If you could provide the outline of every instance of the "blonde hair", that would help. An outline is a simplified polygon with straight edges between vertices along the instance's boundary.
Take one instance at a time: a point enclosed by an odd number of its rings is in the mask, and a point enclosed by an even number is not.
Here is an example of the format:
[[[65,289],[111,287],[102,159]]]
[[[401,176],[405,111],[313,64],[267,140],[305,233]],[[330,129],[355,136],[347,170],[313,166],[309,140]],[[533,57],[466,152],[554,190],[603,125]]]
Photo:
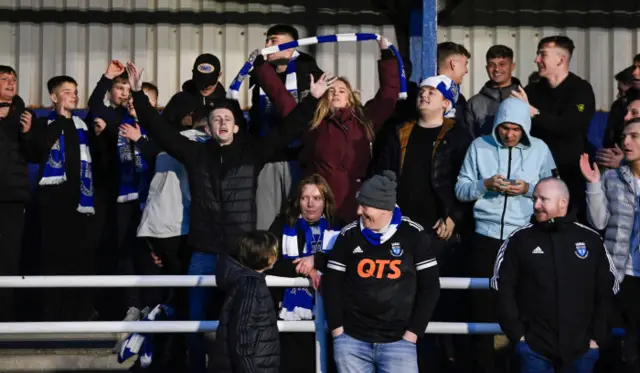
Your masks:
[[[367,137],[369,141],[373,141],[375,134],[372,122],[366,117],[359,93],[354,91],[347,78],[345,77],[338,77],[337,80],[344,83],[349,92],[349,96],[347,102],[347,106],[352,112],[357,121],[364,126]],[[329,99],[330,90],[327,90],[321,98],[318,104],[312,120],[310,124],[310,130],[315,130],[331,112],[330,97]]]

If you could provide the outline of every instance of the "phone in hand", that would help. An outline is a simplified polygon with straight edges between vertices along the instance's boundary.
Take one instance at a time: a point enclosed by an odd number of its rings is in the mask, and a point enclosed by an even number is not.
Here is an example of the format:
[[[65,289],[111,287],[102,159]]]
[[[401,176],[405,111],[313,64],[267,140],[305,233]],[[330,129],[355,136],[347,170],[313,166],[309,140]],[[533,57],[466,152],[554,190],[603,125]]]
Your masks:
[[[513,179],[505,179],[504,182],[511,185],[517,185],[517,180]]]

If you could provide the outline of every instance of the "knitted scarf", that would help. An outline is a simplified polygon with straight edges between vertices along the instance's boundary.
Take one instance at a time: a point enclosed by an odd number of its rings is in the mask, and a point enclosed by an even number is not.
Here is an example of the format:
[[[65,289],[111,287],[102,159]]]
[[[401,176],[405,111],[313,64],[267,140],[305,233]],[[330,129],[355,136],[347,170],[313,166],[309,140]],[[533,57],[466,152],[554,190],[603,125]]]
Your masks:
[[[372,245],[377,246],[382,244],[392,237],[395,233],[402,220],[402,215],[399,207],[397,205],[394,209],[392,217],[389,225],[384,229],[382,233],[375,232],[369,229],[364,227],[363,223],[361,218],[359,223],[361,231],[366,240]]]
[[[327,252],[331,250],[341,230],[330,228],[328,222],[323,216],[318,223],[319,234],[314,236],[313,231],[309,223],[300,216],[294,226],[285,225],[283,231],[282,246],[283,260],[292,260],[312,255],[318,251]],[[313,294],[306,288],[286,288],[284,292],[284,297],[282,307],[280,314],[281,319],[290,321],[305,320],[309,320],[313,319]],[[301,251],[298,245],[298,228],[304,232],[305,236],[305,244]]]
[[[132,201],[139,200],[141,204],[141,208],[143,208],[150,181],[148,177],[149,169],[149,165],[141,155],[138,147],[133,143],[119,134],[117,142],[119,161],[119,194],[116,202],[122,203]],[[122,123],[133,125],[134,121],[133,117],[126,115]],[[144,136],[147,133],[141,128],[141,132]]]
[[[248,59],[232,82],[227,93],[227,97],[236,100],[240,99],[240,88],[244,80],[248,75],[258,54],[267,55],[281,51],[301,46],[325,43],[330,43],[352,41],[357,42],[371,40],[378,40],[382,37],[378,34],[368,33],[350,33],[346,34],[337,34],[311,37],[297,40],[266,48],[252,52]],[[401,56],[395,47],[389,42],[389,47],[397,58],[400,80],[400,90],[399,99],[407,99],[407,90],[406,77]]]
[[[80,152],[80,196],[77,211],[81,213],[95,215],[93,192],[94,194],[92,177],[91,156],[88,141],[88,129],[84,121],[76,116],[71,116],[78,135]],[[63,130],[59,137],[51,148],[48,159],[43,170],[43,176],[37,184],[41,186],[58,185],[67,181],[66,172],[65,149],[65,136]],[[54,110],[48,117],[47,126],[56,120],[57,114]]]

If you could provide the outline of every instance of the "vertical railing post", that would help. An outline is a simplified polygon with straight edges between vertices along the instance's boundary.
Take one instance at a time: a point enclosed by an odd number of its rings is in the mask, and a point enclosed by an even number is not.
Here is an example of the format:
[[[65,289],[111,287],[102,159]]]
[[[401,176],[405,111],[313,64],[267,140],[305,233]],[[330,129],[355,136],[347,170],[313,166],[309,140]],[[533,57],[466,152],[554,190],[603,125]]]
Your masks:
[[[315,345],[316,349],[316,373],[328,373],[327,362],[327,340],[326,319],[324,311],[323,299],[320,292],[316,292],[315,303],[315,329],[316,341]]]
[[[410,20],[410,52],[413,69],[411,80],[418,83],[423,79],[429,76],[434,76],[437,72],[437,0],[417,0],[414,8],[411,13]]]

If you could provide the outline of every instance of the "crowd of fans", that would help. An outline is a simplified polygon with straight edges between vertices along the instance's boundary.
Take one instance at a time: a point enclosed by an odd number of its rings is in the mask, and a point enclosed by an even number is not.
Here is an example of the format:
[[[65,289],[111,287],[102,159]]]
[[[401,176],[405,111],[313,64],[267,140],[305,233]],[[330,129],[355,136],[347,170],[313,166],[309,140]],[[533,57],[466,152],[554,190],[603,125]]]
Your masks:
[[[251,76],[252,106],[247,121],[237,101],[228,99],[219,79],[223,68],[218,57],[205,53],[194,61],[193,76],[160,112],[157,108],[158,87],[143,80],[143,66],[111,60],[89,99],[87,117],[75,116],[79,104],[76,80],[69,76],[52,76],[47,85],[53,108],[48,118],[36,118],[17,94],[16,71],[0,65],[0,275],[22,275],[23,236],[36,243],[35,273],[46,275],[144,275],[161,274],[217,275],[219,288],[94,290],[88,289],[48,289],[38,293],[41,321],[152,320],[157,303],[172,306],[174,320],[220,319],[215,348],[208,359],[203,334],[159,336],[153,362],[138,360],[133,369],[174,372],[236,372],[315,372],[314,335],[307,333],[277,333],[276,320],[311,320],[324,302],[336,371],[343,373],[377,372],[592,372],[602,348],[621,344],[611,338],[611,327],[620,319],[626,331],[620,354],[628,372],[640,372],[640,198],[640,55],[617,76],[619,94],[611,109],[602,149],[587,149],[587,131],[596,107],[591,84],[568,70],[575,45],[564,35],[540,40],[535,60],[540,78],[524,87],[514,75],[513,50],[494,44],[486,53],[488,80],[480,92],[466,100],[460,93],[471,54],[461,45],[449,41],[438,45],[438,74],[409,85],[409,99],[399,102],[400,82],[397,58],[382,37],[378,65],[380,87],[374,98],[364,104],[347,79],[324,72],[310,55],[291,49],[256,58]],[[428,321],[499,322],[505,335],[460,336],[424,334]],[[440,293],[439,276],[491,278],[492,290]],[[309,278],[314,288],[267,288],[263,274]],[[296,28],[278,24],[267,31],[266,47],[298,39]],[[1,289],[0,320],[15,321],[16,297],[12,290]],[[31,191],[26,164],[39,164],[37,187]],[[130,335],[123,334],[117,350],[135,355]],[[600,354],[601,372],[618,371]]]

